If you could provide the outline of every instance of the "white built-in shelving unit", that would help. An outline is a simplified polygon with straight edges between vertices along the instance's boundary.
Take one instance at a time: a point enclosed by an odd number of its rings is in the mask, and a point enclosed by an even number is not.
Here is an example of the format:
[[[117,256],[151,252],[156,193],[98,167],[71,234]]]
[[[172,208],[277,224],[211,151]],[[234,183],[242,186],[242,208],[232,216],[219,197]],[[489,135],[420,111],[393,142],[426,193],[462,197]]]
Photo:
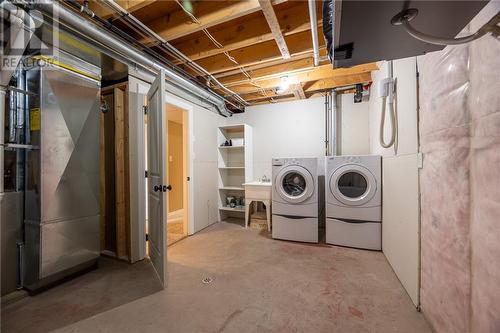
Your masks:
[[[238,124],[236,125],[226,125],[218,128],[218,159],[219,179],[218,183],[219,189],[219,216],[220,220],[225,220],[229,218],[239,218],[243,219],[245,210],[244,204],[241,206],[231,207],[226,204],[226,199],[228,196],[244,198],[245,193],[243,185],[245,182],[249,182],[253,180],[253,164],[252,127],[246,124]],[[224,146],[225,141],[233,141],[233,146]]]

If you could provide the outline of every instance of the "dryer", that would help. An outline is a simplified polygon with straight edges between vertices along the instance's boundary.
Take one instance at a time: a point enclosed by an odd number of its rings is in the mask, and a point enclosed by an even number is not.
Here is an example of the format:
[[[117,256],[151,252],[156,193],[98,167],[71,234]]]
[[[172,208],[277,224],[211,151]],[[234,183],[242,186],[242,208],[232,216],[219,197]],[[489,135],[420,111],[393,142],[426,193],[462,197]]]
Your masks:
[[[273,181],[272,200],[272,238],[306,242],[318,242],[318,187],[317,182],[318,158],[272,158],[272,177]]]
[[[326,158],[326,178],[325,183],[326,201],[326,243],[366,249],[381,250],[381,211],[382,207],[381,156],[365,155],[363,156],[335,156]]]

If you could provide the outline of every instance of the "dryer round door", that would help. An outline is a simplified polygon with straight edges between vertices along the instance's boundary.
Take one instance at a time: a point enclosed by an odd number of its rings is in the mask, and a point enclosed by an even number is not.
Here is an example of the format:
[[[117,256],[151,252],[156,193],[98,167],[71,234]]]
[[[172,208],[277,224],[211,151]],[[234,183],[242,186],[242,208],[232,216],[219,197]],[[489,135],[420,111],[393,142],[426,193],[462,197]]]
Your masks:
[[[282,169],[278,174],[276,178],[275,187],[277,192],[284,201],[291,203],[299,203],[304,201],[311,197],[314,192],[314,180],[310,173],[304,168],[300,166],[294,165],[292,166],[288,166]]]
[[[371,200],[375,194],[377,189],[377,185],[376,180],[372,173],[366,168],[362,166],[354,164],[348,164],[337,168],[332,174],[329,181],[329,187],[331,192],[335,197],[339,201],[346,205],[353,206],[359,206],[365,204]]]

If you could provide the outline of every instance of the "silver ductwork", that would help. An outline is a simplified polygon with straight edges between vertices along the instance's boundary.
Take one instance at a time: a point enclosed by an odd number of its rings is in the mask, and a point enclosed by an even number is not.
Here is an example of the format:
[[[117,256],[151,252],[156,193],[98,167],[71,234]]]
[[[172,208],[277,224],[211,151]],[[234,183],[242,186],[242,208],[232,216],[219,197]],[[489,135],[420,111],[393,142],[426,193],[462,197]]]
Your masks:
[[[310,16],[311,32],[312,36],[313,50],[314,66],[319,66],[319,60],[320,56],[319,51],[319,43],[317,29],[318,29],[317,22],[316,5],[316,1],[314,0],[308,0],[309,16]]]
[[[24,223],[25,245],[25,287],[34,290],[88,267],[95,265],[100,251],[99,158],[99,146],[100,68],[59,50],[57,57],[33,56],[34,61],[27,60],[25,69],[27,85],[34,96],[28,99],[29,116],[26,118],[29,135],[26,164]]]
[[[198,84],[191,81],[178,73],[154,60],[153,58],[136,49],[123,40],[110,34],[99,27],[55,2],[43,3],[37,5],[42,11],[50,15],[64,24],[95,41],[101,44],[105,47],[121,55],[122,58],[128,58],[127,64],[133,67],[141,66],[154,73],[164,71],[168,80],[182,90],[196,98],[201,99],[211,104],[222,115],[229,116],[233,113],[226,107],[225,101],[222,97]]]
[[[5,48],[1,55],[0,85],[6,87],[9,82],[16,69],[16,68],[22,57],[23,50],[26,48],[35,30],[35,20],[38,22],[39,18],[34,18],[18,7],[7,1],[5,1],[0,4],[0,18],[10,23],[9,31],[8,35],[9,39]],[[6,57],[8,60],[8,67],[4,69],[3,65]]]

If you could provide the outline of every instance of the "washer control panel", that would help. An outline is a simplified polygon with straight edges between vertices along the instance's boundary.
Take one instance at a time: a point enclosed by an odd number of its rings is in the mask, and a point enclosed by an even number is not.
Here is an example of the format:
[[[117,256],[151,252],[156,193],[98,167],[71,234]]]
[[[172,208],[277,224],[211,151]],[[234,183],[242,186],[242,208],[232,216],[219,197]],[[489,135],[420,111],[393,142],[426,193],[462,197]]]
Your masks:
[[[330,164],[334,162],[339,162],[339,161],[346,164],[354,163],[356,164],[360,164],[362,163],[362,159],[361,156],[331,156],[333,157],[328,157],[328,164]]]

